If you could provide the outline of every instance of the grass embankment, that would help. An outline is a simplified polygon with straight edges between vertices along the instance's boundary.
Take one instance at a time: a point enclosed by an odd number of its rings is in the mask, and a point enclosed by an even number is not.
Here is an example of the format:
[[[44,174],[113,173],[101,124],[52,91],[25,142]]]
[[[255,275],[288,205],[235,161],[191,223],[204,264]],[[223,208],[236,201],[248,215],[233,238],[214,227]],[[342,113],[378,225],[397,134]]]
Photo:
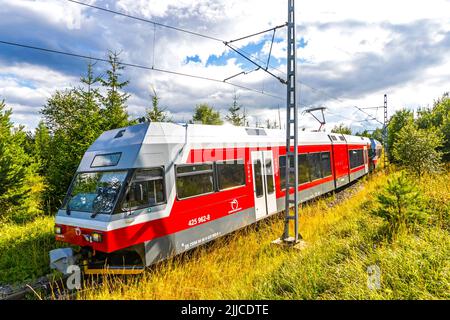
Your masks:
[[[0,222],[0,284],[13,284],[33,280],[48,273],[49,271],[49,259],[48,252],[56,247],[53,230],[54,222],[54,217],[38,217],[34,221],[22,224]]]
[[[283,249],[270,243],[282,233],[283,221],[281,215],[232,234],[154,267],[142,275],[128,278],[112,277],[106,280],[104,285],[97,288],[87,288],[78,294],[78,299],[433,299],[450,298],[449,271],[450,243],[449,226],[450,198],[449,173],[438,178],[424,178],[418,183],[427,200],[427,209],[431,212],[428,224],[416,228],[414,232],[400,235],[389,241],[384,234],[384,220],[369,213],[375,207],[375,194],[386,184],[387,178],[383,173],[378,173],[364,181],[354,194],[336,206],[330,207],[333,196],[306,205],[301,209],[300,230],[308,245],[303,251]],[[380,289],[369,290],[367,267],[377,265],[381,273]]]

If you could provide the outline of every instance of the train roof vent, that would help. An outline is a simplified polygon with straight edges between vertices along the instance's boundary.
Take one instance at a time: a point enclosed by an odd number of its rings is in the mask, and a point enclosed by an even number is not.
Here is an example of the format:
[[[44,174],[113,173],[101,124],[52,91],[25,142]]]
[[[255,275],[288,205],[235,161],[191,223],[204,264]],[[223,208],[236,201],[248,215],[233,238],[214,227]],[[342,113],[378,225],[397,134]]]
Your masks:
[[[114,139],[121,138],[124,134],[126,131],[124,128],[123,130],[121,130],[115,135]]]
[[[254,128],[246,128],[246,131],[248,135],[265,136],[267,135],[264,129]]]
[[[341,136],[338,138],[342,141],[345,141],[345,138],[342,136]]]
[[[336,136],[331,135],[331,139],[335,141],[337,141],[337,140]]]

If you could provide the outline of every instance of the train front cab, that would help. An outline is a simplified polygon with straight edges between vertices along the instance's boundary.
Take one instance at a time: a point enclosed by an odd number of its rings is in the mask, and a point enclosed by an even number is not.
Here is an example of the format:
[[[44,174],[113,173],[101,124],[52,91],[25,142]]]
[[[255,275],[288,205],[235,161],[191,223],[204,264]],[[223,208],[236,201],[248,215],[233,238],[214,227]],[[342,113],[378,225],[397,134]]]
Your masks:
[[[372,138],[370,138],[370,142],[369,161],[369,171],[371,172],[373,171],[378,167],[381,156],[382,148],[382,146],[380,142]]]

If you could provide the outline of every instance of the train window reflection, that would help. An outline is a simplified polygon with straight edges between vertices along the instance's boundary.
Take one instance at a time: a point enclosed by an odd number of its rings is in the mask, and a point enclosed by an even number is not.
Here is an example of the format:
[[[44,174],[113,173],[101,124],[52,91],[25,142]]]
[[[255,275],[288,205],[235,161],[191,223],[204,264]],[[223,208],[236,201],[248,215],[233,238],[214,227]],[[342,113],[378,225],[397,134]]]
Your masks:
[[[151,169],[144,169],[136,170],[131,184],[129,188],[122,207],[125,210],[159,205],[165,203],[164,179],[163,168],[153,168]]]
[[[245,185],[245,169],[243,160],[229,160],[225,161],[220,161],[216,162],[217,173],[218,181],[218,186],[219,190],[223,190],[236,187]]]
[[[177,175],[176,180],[177,195],[179,199],[183,199],[191,197],[214,192],[214,180],[213,175],[214,173],[212,164],[196,164],[194,165],[185,165],[177,167],[176,170]]]

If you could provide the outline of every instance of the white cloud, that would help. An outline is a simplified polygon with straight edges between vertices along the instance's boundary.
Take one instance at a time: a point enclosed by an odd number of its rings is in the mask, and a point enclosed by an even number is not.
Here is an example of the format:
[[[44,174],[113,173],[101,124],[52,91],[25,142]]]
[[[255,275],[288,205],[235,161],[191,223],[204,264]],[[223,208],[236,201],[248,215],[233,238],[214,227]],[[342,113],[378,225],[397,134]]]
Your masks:
[[[448,72],[450,65],[449,58],[443,58],[439,49],[427,51],[429,63],[415,64],[423,45],[411,25],[432,22],[435,27],[430,33],[421,35],[432,49],[437,48],[448,39],[450,2],[445,0],[403,1],[316,0],[308,2],[297,1],[298,38],[303,37],[308,45],[298,51],[299,58],[307,61],[299,65],[299,79],[325,91],[326,95],[302,86],[299,101],[308,104],[329,106],[336,115],[363,120],[365,115],[359,115],[351,105],[372,106],[381,104],[385,92],[389,93],[391,112],[403,106],[411,107],[427,104],[449,89]],[[67,38],[54,39],[54,43],[66,47],[72,45],[78,53],[90,43],[71,43],[72,32],[84,33],[84,40],[88,39],[99,48],[122,50],[122,60],[129,62],[222,80],[234,74],[251,70],[234,58],[226,60],[224,65],[205,65],[212,55],[219,57],[228,52],[222,43],[158,27],[156,29],[156,43],[153,43],[153,26],[90,9],[65,1],[48,0],[38,1],[23,1],[2,0],[3,7],[26,13],[31,23],[46,24],[49,29],[66,30]],[[102,7],[108,2],[110,8],[149,19],[228,40],[259,31],[286,22],[287,0],[219,0],[215,1],[197,0],[119,0],[115,1],[88,1]],[[233,94],[236,89],[252,118],[278,118],[277,104],[284,108],[282,101],[231,87],[224,84],[160,73],[127,68],[125,76],[131,81],[132,97],[129,111],[134,116],[140,116],[149,103],[150,86],[155,86],[163,104],[168,107],[177,119],[189,118],[189,112],[197,103],[208,102],[225,112],[232,99]],[[0,95],[16,108],[17,118],[32,127],[32,121],[22,117],[25,113],[26,97],[36,110],[57,89],[76,84],[77,78],[48,67],[20,63],[11,65],[0,64]],[[285,97],[285,88],[261,70],[229,81],[260,90],[264,90]],[[284,71],[283,60],[286,54],[284,42],[274,42],[271,62]],[[252,52],[265,62],[271,42],[265,42],[261,52]],[[258,43],[264,38],[264,34],[236,43],[240,46]],[[185,64],[186,57],[199,55],[201,62]],[[329,125],[348,120],[329,115]],[[306,126],[316,129],[316,122],[308,120]],[[280,29],[276,34],[282,38],[286,32]],[[382,63],[390,67],[380,71]],[[375,68],[371,77],[367,68]],[[42,37],[46,39],[53,37],[51,33]],[[341,101],[329,98],[337,95]],[[407,72],[409,68],[417,72]]]

